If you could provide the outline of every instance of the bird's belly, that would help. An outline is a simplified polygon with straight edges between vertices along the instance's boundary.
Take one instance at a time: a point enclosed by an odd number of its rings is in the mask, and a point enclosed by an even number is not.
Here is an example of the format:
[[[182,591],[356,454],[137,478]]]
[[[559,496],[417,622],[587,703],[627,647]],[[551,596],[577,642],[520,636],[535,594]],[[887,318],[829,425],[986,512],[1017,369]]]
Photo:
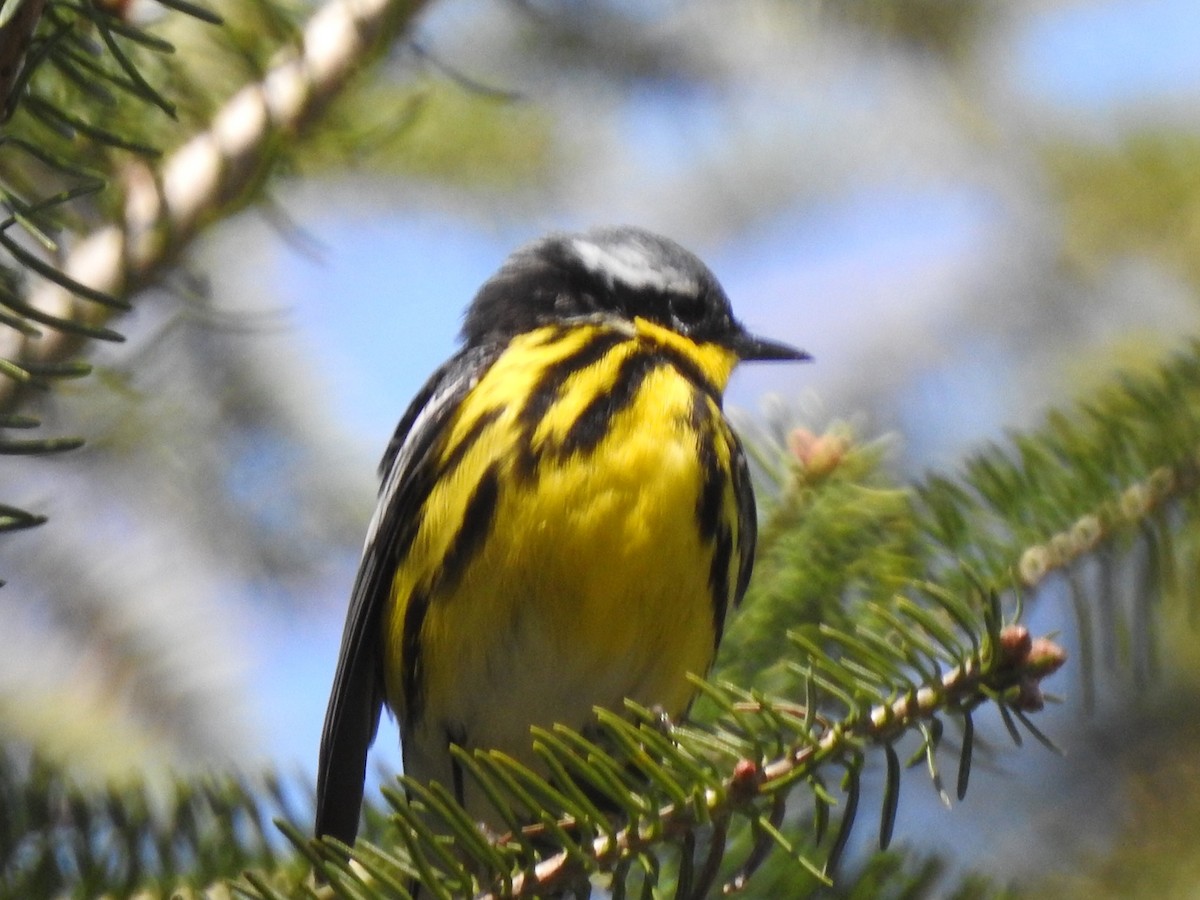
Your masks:
[[[494,720],[493,705],[526,710],[530,721],[582,724],[593,705],[617,706],[626,695],[678,711],[690,695],[684,672],[706,670],[714,645],[714,618],[708,580],[711,549],[703,544],[695,524],[699,481],[693,450],[646,437],[623,443],[619,450],[565,462],[499,502],[490,538],[453,595],[427,616],[426,644],[455,650],[427,661],[427,709],[441,709],[469,724]],[[515,716],[507,716],[490,729],[469,732],[473,744],[490,745]],[[527,724],[513,735],[527,742]]]
[[[449,740],[474,748],[497,748],[531,762],[529,725],[585,727],[596,705],[619,710],[625,697],[678,714],[685,708],[692,693],[686,673],[703,674],[710,665],[716,641],[710,571],[714,547],[701,534],[696,519],[703,479],[694,438],[672,416],[641,418],[645,425],[602,442],[596,449],[541,467],[536,479],[504,479],[488,537],[452,592],[430,604],[423,627],[424,715],[404,736],[406,765],[415,776],[446,781],[451,776],[445,748]],[[468,805],[476,815],[487,816],[468,791]]]

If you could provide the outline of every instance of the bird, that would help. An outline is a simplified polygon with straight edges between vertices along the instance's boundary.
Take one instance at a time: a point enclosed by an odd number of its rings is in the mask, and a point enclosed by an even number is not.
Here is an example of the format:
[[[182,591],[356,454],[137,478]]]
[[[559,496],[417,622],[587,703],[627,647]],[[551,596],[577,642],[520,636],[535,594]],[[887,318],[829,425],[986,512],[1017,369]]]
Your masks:
[[[536,767],[529,728],[559,724],[585,730],[597,706],[620,711],[626,698],[676,717],[685,713],[694,692],[688,673],[704,675],[713,662],[729,610],[741,600],[750,577],[756,536],[755,502],[744,450],[723,410],[723,392],[738,362],[809,360],[804,350],[751,334],[735,317],[724,289],[704,262],[673,240],[631,225],[550,234],[515,250],[478,291],[464,314],[460,349],[433,373],[403,413],[380,466],[381,486],[352,590],[320,745],[314,833],[352,845],[357,837],[367,756],[386,706],[398,721],[405,774],[447,787],[478,823],[495,826],[503,821],[450,753],[450,747],[501,750]]]

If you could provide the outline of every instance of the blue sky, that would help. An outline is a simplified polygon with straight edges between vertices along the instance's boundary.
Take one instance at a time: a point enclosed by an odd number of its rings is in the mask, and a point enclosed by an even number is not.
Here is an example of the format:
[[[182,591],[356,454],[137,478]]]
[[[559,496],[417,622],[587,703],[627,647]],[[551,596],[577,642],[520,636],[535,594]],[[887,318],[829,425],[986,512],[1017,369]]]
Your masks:
[[[1031,95],[1065,110],[1086,110],[1099,113],[1148,101],[1168,100],[1183,95],[1195,98],[1200,79],[1200,8],[1191,0],[1123,0],[1119,2],[1088,4],[1064,4],[1063,8],[1044,12],[1015,44],[1019,77]]]
[[[352,434],[381,451],[401,410],[430,371],[452,351],[463,306],[512,247],[541,229],[484,232],[460,220],[372,213],[366,217],[305,223],[324,245],[322,265],[281,250],[271,276],[293,307],[298,328],[327,358],[336,410]],[[849,297],[824,306],[821,321],[794,322],[785,315],[792,289],[815,296],[869,279],[917,278],[922,267],[978,250],[987,241],[988,199],[967,187],[922,191],[887,184],[857,188],[841,198],[787,211],[706,259],[724,282],[742,318],[756,330],[805,346],[819,358],[834,359],[862,326]],[[1200,13],[1194,0],[1127,0],[1044,12],[1012,39],[1011,74],[1020,88],[1052,120],[1118,121],[1130,107],[1197,98],[1200,81]],[[343,615],[337,603],[310,618],[263,624],[259,683],[266,754],[286,766],[314,772],[317,742]],[[956,405],[972,413],[958,423],[964,439],[994,432],[997,422],[982,411],[995,384],[965,382]],[[779,383],[775,373],[746,372],[734,382],[732,400],[752,408],[764,391]],[[396,761],[395,734],[385,723],[380,758]],[[663,133],[645,107],[632,120],[649,135]],[[740,289],[753,283],[757,306],[737,305]],[[360,312],[345,316],[340,298],[355,297]],[[347,588],[354,569],[348,560],[344,585],[329,585],[334,593]],[[929,403],[942,410],[945,400],[932,385]],[[442,302],[407,303],[407,298],[449,298]],[[984,359],[996,349],[972,348]],[[914,415],[922,415],[918,393]]]

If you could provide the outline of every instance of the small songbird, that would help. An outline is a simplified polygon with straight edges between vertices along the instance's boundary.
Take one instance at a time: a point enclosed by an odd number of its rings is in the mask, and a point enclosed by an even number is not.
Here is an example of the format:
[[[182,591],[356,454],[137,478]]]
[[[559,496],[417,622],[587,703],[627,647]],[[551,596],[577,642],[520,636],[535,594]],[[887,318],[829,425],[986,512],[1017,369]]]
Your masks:
[[[753,336],[735,319],[724,291],[705,264],[675,242],[635,227],[614,227],[546,237],[517,250],[481,288],[466,313],[460,350],[433,374],[405,411],[381,464],[382,486],[351,597],[321,743],[315,832],[353,844],[358,828],[367,754],[385,702],[399,722],[405,771],[415,778],[443,783],[478,821],[499,823],[486,798],[463,774],[448,747],[500,749],[533,765],[531,725],[587,727],[596,706],[620,710],[626,697],[674,715],[685,711],[694,693],[686,675],[710,669],[729,608],[741,599],[750,576],[756,533],[755,505],[743,450],[722,410],[722,394],[737,362],[807,359],[802,350]]]

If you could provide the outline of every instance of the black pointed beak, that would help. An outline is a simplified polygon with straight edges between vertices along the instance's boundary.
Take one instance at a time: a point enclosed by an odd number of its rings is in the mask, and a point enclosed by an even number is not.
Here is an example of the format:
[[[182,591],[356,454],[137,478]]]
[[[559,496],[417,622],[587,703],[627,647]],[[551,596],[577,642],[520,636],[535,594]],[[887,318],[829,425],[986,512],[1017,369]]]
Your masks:
[[[813,359],[807,352],[783,343],[754,336],[741,329],[734,337],[729,346],[742,361],[805,361]]]

